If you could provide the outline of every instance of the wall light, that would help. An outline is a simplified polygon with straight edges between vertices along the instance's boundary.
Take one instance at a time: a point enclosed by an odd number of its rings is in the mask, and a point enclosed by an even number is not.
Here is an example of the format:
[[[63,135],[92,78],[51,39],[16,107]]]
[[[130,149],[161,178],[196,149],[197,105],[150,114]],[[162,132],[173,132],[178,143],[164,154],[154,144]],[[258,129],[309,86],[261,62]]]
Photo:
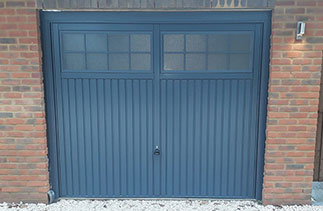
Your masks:
[[[304,22],[300,21],[298,22],[297,23],[297,27],[296,36],[296,40],[302,40],[302,36],[305,34],[305,30],[306,24]]]

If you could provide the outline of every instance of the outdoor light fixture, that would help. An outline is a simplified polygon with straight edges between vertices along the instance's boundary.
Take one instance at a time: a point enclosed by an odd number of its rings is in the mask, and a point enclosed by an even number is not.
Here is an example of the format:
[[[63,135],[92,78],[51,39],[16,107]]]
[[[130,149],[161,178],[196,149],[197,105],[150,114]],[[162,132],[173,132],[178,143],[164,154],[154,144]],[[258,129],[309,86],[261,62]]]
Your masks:
[[[305,28],[306,24],[304,22],[300,21],[298,22],[297,23],[297,27],[296,36],[296,40],[302,40],[302,37],[305,33]]]

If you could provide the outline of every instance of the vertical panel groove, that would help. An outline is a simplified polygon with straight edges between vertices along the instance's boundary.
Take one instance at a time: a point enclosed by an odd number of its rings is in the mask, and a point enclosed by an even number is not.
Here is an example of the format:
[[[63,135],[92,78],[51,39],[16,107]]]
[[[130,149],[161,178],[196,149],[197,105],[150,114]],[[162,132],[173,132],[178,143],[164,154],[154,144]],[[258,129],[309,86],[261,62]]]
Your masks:
[[[222,177],[223,167],[223,162],[222,158],[223,154],[223,141],[220,141],[220,145],[221,147],[219,160],[220,162],[220,172],[221,172],[219,176],[220,180],[219,187],[219,194],[222,195],[223,195],[222,188],[223,181]],[[223,126],[224,120],[224,107],[222,104],[221,109],[221,124],[222,122],[221,129],[221,139],[219,140],[224,140],[223,135],[224,137],[224,124]],[[224,92],[225,80],[223,80],[222,94],[222,100],[224,100],[225,93]]]
[[[98,167],[98,182],[99,180],[102,185],[101,180],[101,176],[99,170],[101,166],[101,162],[99,150],[100,150],[100,145],[99,136],[100,132],[99,125],[100,125],[99,120],[99,98],[99,94],[98,86],[99,80],[96,80],[95,82],[96,88],[96,93],[95,91],[96,97],[96,102],[97,110],[96,114],[97,116],[96,120],[97,125],[97,129],[96,133],[98,134],[97,137],[98,147],[97,151]],[[99,193],[100,196],[102,193],[102,189],[101,185],[98,185]]]
[[[242,90],[242,94],[240,95],[242,99],[242,108],[240,109],[241,117],[240,122],[241,120],[241,134],[240,139],[241,137],[240,144],[240,156],[241,157],[237,156],[238,162],[239,160],[240,165],[238,165],[240,174],[239,173],[236,177],[239,178],[239,174],[240,175],[240,178],[243,178],[242,170],[243,168],[243,150],[242,152],[243,147],[241,142],[242,142],[244,136],[245,130],[245,124],[243,123],[245,118],[246,112],[244,112],[245,110],[246,105],[245,94],[246,90],[245,81],[243,81],[243,88],[240,90]],[[240,185],[238,186],[237,187],[239,191],[239,195],[242,195],[242,184],[241,180],[237,179],[239,182],[240,180]]]
[[[206,196],[208,193],[207,188],[208,190],[208,180],[209,170],[208,166],[209,162],[209,152],[208,148],[210,140],[210,136],[209,131],[210,123],[209,125],[210,116],[207,114],[210,113],[210,82],[208,79],[207,94],[207,110],[206,119],[207,117],[206,124],[207,125],[206,132],[206,165],[206,178],[204,182],[205,186],[205,188],[204,186]]]
[[[149,94],[150,84],[150,80],[146,81],[145,94],[145,103],[146,117],[145,119],[146,125],[144,133],[145,133],[146,141],[145,143],[146,145],[144,149],[146,153],[144,157],[145,161],[146,161],[145,176],[146,180],[145,183],[146,187],[144,193],[144,195],[148,195],[149,194],[150,180],[149,175],[149,171],[151,171],[149,160],[149,155],[152,155],[150,151],[149,150],[150,146],[149,148],[150,143],[152,140],[149,135],[149,131],[151,131],[149,118],[150,116],[150,108],[148,102],[150,99]]]
[[[249,141],[251,137],[251,127],[249,127],[248,130],[248,137],[247,141],[248,151],[250,150],[250,141]],[[247,158],[247,163],[246,161],[247,167],[247,177],[248,179],[250,175],[249,174],[249,170],[248,172],[249,168],[250,164],[249,165],[250,159],[250,155],[248,155]],[[249,192],[248,190],[250,186],[249,187],[249,183],[247,180],[247,187],[246,192],[247,196]],[[249,90],[248,90],[250,93],[251,99],[252,97],[252,90],[249,86]],[[252,107],[253,106],[249,105],[249,112],[252,112]],[[248,121],[248,127],[250,124],[251,118],[249,118]]]
[[[150,158],[154,156],[153,155],[149,153],[153,153],[152,152],[154,140],[154,125],[153,121],[154,115],[153,108],[154,110],[153,96],[154,90],[153,83],[150,79],[147,95],[148,95],[147,105],[149,114],[148,119],[148,123],[149,129],[147,130],[148,136],[148,141],[147,150],[148,154],[147,155],[147,159],[149,170],[147,171],[148,179],[148,190],[147,194],[151,196],[152,195],[154,195],[154,190],[153,192],[154,185],[153,180],[154,174],[154,170],[153,165],[154,167],[154,160]]]
[[[84,114],[85,110],[84,107],[85,105],[84,94],[82,94],[82,101],[83,102],[82,107],[82,114],[84,118],[85,121],[85,113]],[[84,165],[85,169],[87,169],[86,166],[87,156],[88,158],[86,151],[86,147],[84,147],[84,151],[83,151],[85,159],[84,160]],[[88,186],[87,179],[85,179],[85,193],[88,193],[88,188],[87,188]],[[85,132],[85,122],[84,120],[83,122],[83,137],[86,137]],[[84,87],[83,85],[84,81],[82,78],[81,81],[82,93],[84,92]],[[86,178],[87,177],[86,174],[86,170],[85,173],[84,177]],[[84,146],[86,146],[85,142],[86,142],[84,138]]]
[[[59,149],[60,158],[61,162],[59,163],[61,164],[60,169],[60,187],[61,193],[62,195],[66,195],[66,187],[67,187],[66,183],[67,179],[66,171],[66,167],[65,156],[66,158],[65,149],[65,144],[64,140],[65,132],[64,127],[61,123],[59,130],[60,134],[59,133],[60,141],[60,151]],[[58,111],[60,114],[61,119],[63,119],[64,114],[63,97],[64,96],[60,95],[59,100],[61,101],[62,105],[61,105],[59,110]],[[64,93],[63,91],[63,86],[61,85],[62,87],[59,87],[62,89],[62,93]]]
[[[187,189],[188,185],[188,153],[187,154],[186,152],[185,160],[186,160],[186,178],[187,176],[185,187],[186,187],[185,190],[185,195],[189,195],[188,192],[188,187]],[[187,96],[185,97],[187,97],[186,106],[186,116],[188,119],[188,109],[189,111],[188,107],[189,103],[188,104],[189,100],[189,92],[188,85],[189,81],[187,81],[186,92]],[[187,141],[189,136],[188,131],[189,133],[188,121],[186,121],[186,128],[187,128],[186,133]],[[190,144],[186,144],[186,150],[187,153],[188,152],[188,146]]]
[[[128,126],[127,122],[128,118],[127,105],[128,105],[127,96],[127,81],[124,82],[124,87],[125,93],[124,95],[125,99],[125,103],[124,107],[125,111],[125,134],[125,146],[126,166],[125,164],[126,175],[123,176],[125,176],[126,184],[126,194],[129,195],[129,190],[128,185],[129,187],[128,180],[129,175],[128,168],[129,170],[128,157],[128,144],[127,144],[129,140],[128,137]]]
[[[113,170],[112,179],[113,182],[112,187],[113,191],[112,192],[114,197],[115,195],[115,164],[115,160],[114,139],[114,125],[112,122],[111,127],[111,135],[112,141],[111,145],[112,151],[112,172]],[[110,98],[111,108],[111,118],[113,121],[114,114],[113,97],[112,86],[113,80],[110,80],[110,93],[111,100]]]
[[[119,97],[120,101],[119,105],[120,109],[119,108],[120,116],[120,129],[119,127],[120,135],[120,141],[119,139],[120,145],[120,149],[119,147],[120,155],[120,163],[121,167],[120,169],[121,195],[128,195],[126,183],[127,183],[127,157],[126,148],[127,144],[126,129],[127,125],[126,124],[126,104],[125,102],[126,98],[126,94],[125,85],[126,81],[124,80],[119,80]]]
[[[232,135],[230,131],[231,119],[231,115],[233,114],[229,111],[231,111],[231,109],[229,110],[227,109],[232,107],[232,81],[227,80],[226,82],[227,82],[229,88],[228,93],[230,94],[226,97],[228,97],[228,105],[226,108],[227,117],[228,121],[226,131],[227,135],[226,144],[225,142],[226,148],[226,153],[222,158],[226,165],[226,174],[222,175],[226,181],[223,183],[225,187],[225,194],[223,195],[228,195],[228,188],[229,166],[229,159],[231,158],[226,158],[226,155],[229,155],[229,152],[230,148],[229,148],[231,141],[231,135]],[[230,61],[230,57],[229,55],[229,59]]]
[[[118,153],[119,167],[118,165],[119,173],[118,183],[119,189],[119,195],[121,195],[122,191],[121,182],[122,178],[121,180],[121,164],[120,166],[121,158],[121,153],[120,148],[121,148],[120,144],[121,140],[120,142],[121,135],[120,128],[120,110],[121,108],[119,107],[120,103],[120,89],[119,80],[115,81],[117,82],[116,89],[117,87],[117,96],[118,108],[119,106],[118,110],[118,114],[117,112],[118,118],[118,139],[116,140],[118,143]]]
[[[108,152],[107,149],[107,128],[106,130],[107,122],[107,117],[106,106],[107,108],[106,99],[106,80],[103,80],[103,114],[103,121],[105,125],[104,126],[104,140],[105,144],[104,151],[104,160],[106,161],[105,164],[105,172],[104,172],[106,180],[107,181],[104,187],[105,193],[105,195],[108,195],[108,188],[110,188],[108,184],[109,184],[109,179],[108,174],[107,172],[109,168],[106,166],[108,166],[107,157]]]
[[[68,120],[69,130],[69,134],[68,141],[70,146],[69,149],[70,164],[71,178],[74,178],[73,166],[72,149],[71,143],[72,139],[71,122],[71,105],[70,101],[71,97],[70,89],[69,84],[70,86],[70,81],[74,79],[70,79],[66,81],[67,83],[67,92],[68,98],[67,102],[68,112],[69,122]],[[72,179],[72,183],[70,185],[71,188],[70,192],[73,196],[75,194],[74,191],[74,184],[73,186],[74,179]]]
[[[214,105],[212,110],[214,114],[214,115],[210,117],[213,117],[212,125],[213,130],[209,130],[213,133],[211,142],[213,142],[213,147],[210,147],[210,151],[211,150],[213,149],[213,153],[209,153],[212,154],[212,160],[211,158],[213,168],[210,174],[212,174],[212,176],[210,178],[213,183],[213,185],[208,185],[211,190],[210,191],[212,190],[212,195],[216,195],[214,189],[214,188],[216,184],[215,172],[216,170],[215,154],[217,149],[216,146],[216,128],[215,128],[217,116],[217,109],[218,109],[216,96],[217,91],[217,87],[218,81],[214,81],[214,88],[212,89],[214,93],[213,95],[214,101]]]
[[[182,107],[182,80],[179,80],[179,91],[178,89],[179,95],[178,93],[179,101],[179,107],[178,112],[179,118],[178,122],[179,126],[179,136],[178,159],[179,164],[178,168],[179,172],[179,178],[181,178],[178,183],[178,191],[177,195],[180,195],[182,193],[181,188],[181,179],[183,179],[182,172],[182,162],[180,162],[181,158],[181,154],[183,153],[182,140],[182,127],[184,127],[180,123],[182,118],[181,105]]]
[[[193,115],[193,129],[192,127],[193,134],[192,139],[193,155],[193,159],[192,157],[193,162],[192,163],[194,162],[196,158],[195,153],[194,147],[195,143],[195,136],[196,120],[196,116],[197,115]],[[194,114],[195,114],[196,104],[196,95],[195,90],[196,86],[196,82],[194,79],[193,84],[193,110]],[[194,195],[195,191],[195,182],[196,184],[195,177],[195,166],[196,165],[192,164],[192,180],[194,185],[193,186],[192,195]]]
[[[137,88],[139,89],[138,92],[139,104],[138,108],[139,116],[138,121],[139,119],[139,141],[138,139],[139,148],[138,161],[141,162],[142,154],[142,135],[141,126],[142,128],[141,120],[142,116],[141,112],[142,102],[142,92],[141,94],[142,88],[142,84],[140,80],[138,83],[139,87]],[[138,167],[139,173],[139,195],[142,194],[142,170],[139,165]],[[129,42],[130,44],[130,41]]]
[[[81,182],[79,181],[81,180],[80,177],[81,174],[80,169],[81,169],[80,166],[81,166],[80,162],[79,153],[77,152],[80,152],[80,144],[77,143],[77,151],[76,153],[78,166],[77,170],[78,180],[78,185],[79,191],[77,195],[80,195]],[[76,123],[77,125],[79,121],[78,114],[78,108],[79,106],[77,102],[78,102],[77,88],[75,87],[77,87],[76,82],[78,81],[75,81],[74,91],[75,95],[75,100],[76,116]],[[76,139],[78,143],[79,139],[78,131],[76,131]]]
[[[252,174],[251,175],[252,170],[255,166],[255,163],[254,163],[250,160],[255,158],[252,157],[251,159],[251,156],[255,156],[255,151],[251,150],[254,146],[252,143],[252,139],[254,134],[252,131],[255,129],[252,127],[250,127],[250,136],[248,140],[249,144],[249,146],[251,146],[249,150],[250,151],[249,155],[248,168],[248,178],[252,178],[256,175]],[[248,196],[250,196],[254,190],[253,191],[254,183],[253,185],[253,180],[249,179],[251,180],[248,180],[248,187],[250,187],[249,189]],[[254,89],[251,88],[250,90],[251,94],[251,102],[253,102],[254,96]],[[248,124],[252,125],[252,122],[255,112],[253,112],[251,113],[250,123]],[[255,111],[254,103],[252,103],[250,107],[252,112],[254,109]]]
[[[133,188],[134,194],[136,193],[135,188],[135,180],[136,182],[135,177],[136,173],[135,158],[135,153],[133,153],[133,164],[134,168],[133,175]],[[133,123],[132,121],[133,126],[135,126],[135,120],[134,113],[135,115],[134,107],[135,107],[133,104],[132,111],[132,119]],[[132,101],[135,105],[134,100],[134,81],[132,81]],[[133,129],[132,133],[133,139],[133,148],[135,145],[135,133]]]
[[[232,161],[233,165],[232,174],[232,184],[233,182],[232,189],[231,188],[232,192],[231,194],[234,195],[235,193],[234,188],[235,190],[236,184],[235,176],[236,174],[236,169],[238,168],[236,164],[236,160],[237,148],[237,133],[239,132],[236,132],[234,135],[234,140],[233,138],[234,144],[234,151]],[[237,125],[239,115],[238,105],[239,99],[238,101],[239,93],[239,80],[237,80],[236,93],[236,101],[235,108],[236,114],[235,127],[234,125],[235,131],[239,131],[238,130]]]
[[[160,139],[161,148],[163,145],[162,140],[161,136],[162,138],[162,106],[159,106],[159,110],[154,112],[158,112],[157,119],[156,118],[154,122],[160,120],[159,127],[156,129],[160,132],[158,133],[156,130],[157,135],[159,134],[160,136],[159,141]],[[161,195],[162,187],[162,172],[163,171],[159,170],[159,175],[158,175],[160,180],[158,185],[156,186],[159,186],[159,195]],[[158,92],[157,92],[159,95],[159,103],[162,104],[162,89],[159,88]],[[158,87],[162,87],[162,82],[160,79],[157,83],[159,84]],[[162,166],[162,158],[160,158],[159,165],[161,168]],[[158,107],[157,103],[156,101],[156,104]],[[154,179],[154,183],[156,182]]]
[[[172,91],[172,123],[172,155],[171,159],[172,161],[172,183],[171,188],[172,186],[171,195],[174,195],[174,189],[175,183],[174,185],[175,174],[174,170],[175,162],[175,142],[174,144],[175,140],[174,128],[175,126],[175,117],[174,113],[175,107],[175,101],[174,87],[175,87],[174,83],[176,83],[176,81],[172,81],[172,88],[174,91]]]
[[[165,118],[165,132],[166,132],[164,137],[166,153],[168,154],[166,154],[165,163],[166,161],[164,172],[165,170],[165,195],[168,195],[168,184],[170,184],[170,180],[169,175],[168,177],[171,167],[169,164],[170,154],[170,149],[169,137],[170,133],[169,128],[171,127],[169,121],[170,121],[170,117],[169,112],[171,112],[171,110],[169,107],[170,102],[169,97],[169,86],[170,82],[171,81],[167,80],[165,82]]]
[[[93,154],[93,126],[94,125],[90,124],[90,142],[90,149],[91,155],[90,159],[91,161],[91,165],[90,165],[92,177],[91,176],[92,182],[91,189],[91,196],[95,195],[94,194],[94,171]],[[91,80],[89,80],[89,112],[89,122],[91,122],[92,117],[91,113],[92,109],[93,105],[92,107],[93,96],[91,94]]]
[[[73,185],[73,195],[79,195],[79,171],[78,173],[79,168],[77,155],[78,149],[77,151],[78,146],[77,141],[78,143],[77,132],[77,127],[76,102],[75,83],[75,79],[70,79],[69,82],[69,91],[70,95],[71,95],[69,99],[70,103],[69,102],[70,112],[69,111],[70,119],[70,130],[71,150],[72,171]]]
[[[65,168],[66,178],[66,194],[71,195],[73,194],[72,187],[72,181],[71,179],[72,175],[71,166],[72,162],[70,154],[71,150],[70,147],[70,118],[67,118],[70,116],[69,107],[69,97],[68,80],[63,80],[62,82],[63,86],[62,89],[65,94],[64,96],[63,94],[63,117],[65,124],[66,122],[64,129],[63,127],[64,139],[64,151],[66,162]],[[70,153],[69,155],[68,152]]]
[[[200,117],[199,118],[199,136],[200,138],[195,140],[197,143],[199,139],[199,141],[202,142],[202,121],[203,115],[202,115],[203,97],[203,80],[199,80],[197,81],[201,82],[200,89],[200,109],[198,113]],[[202,147],[200,143],[198,143],[199,149],[197,151],[199,155],[198,160],[198,178],[198,195],[201,195],[201,175],[202,177],[201,167],[202,163],[201,162],[201,149]]]

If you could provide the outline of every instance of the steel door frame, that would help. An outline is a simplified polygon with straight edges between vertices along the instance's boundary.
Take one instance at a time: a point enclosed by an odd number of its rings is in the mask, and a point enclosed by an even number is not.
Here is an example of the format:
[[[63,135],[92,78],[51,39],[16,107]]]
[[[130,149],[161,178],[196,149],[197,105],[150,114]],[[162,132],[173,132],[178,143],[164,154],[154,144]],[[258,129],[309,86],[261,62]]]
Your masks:
[[[245,23],[257,24],[261,25],[263,38],[261,41],[262,48],[261,53],[261,70],[259,77],[260,88],[258,97],[259,101],[259,109],[257,138],[258,144],[257,148],[256,185],[255,195],[258,200],[262,200],[262,191],[264,164],[265,134],[267,110],[267,95],[269,68],[269,45],[271,30],[271,11],[239,12],[147,12],[53,12],[41,11],[41,30],[43,57],[43,68],[45,87],[46,115],[47,128],[47,140],[49,151],[49,168],[51,189],[53,189],[59,198],[58,179],[56,176],[57,170],[57,148],[56,144],[57,134],[57,120],[55,116],[56,107],[56,103],[54,95],[55,85],[55,79],[53,69],[52,57],[54,53],[51,42],[51,26],[55,23],[125,23],[129,24],[133,23],[142,24],[165,23],[176,23],[183,24],[198,23],[202,24],[211,23],[230,23],[234,24]],[[154,54],[154,60],[159,58],[158,54]],[[154,63],[154,68],[158,68],[158,64]],[[159,42],[159,39],[154,39],[153,42]],[[158,30],[155,26],[154,30]]]

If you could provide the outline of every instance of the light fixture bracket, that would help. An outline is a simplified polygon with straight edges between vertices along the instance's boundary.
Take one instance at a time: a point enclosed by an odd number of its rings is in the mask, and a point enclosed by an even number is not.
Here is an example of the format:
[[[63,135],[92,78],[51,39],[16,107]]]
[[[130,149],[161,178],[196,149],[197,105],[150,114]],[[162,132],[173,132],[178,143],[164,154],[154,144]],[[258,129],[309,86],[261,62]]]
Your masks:
[[[296,36],[296,40],[302,40],[302,38],[305,33],[305,29],[306,25],[305,22],[300,21],[298,22],[297,23],[297,27]]]

